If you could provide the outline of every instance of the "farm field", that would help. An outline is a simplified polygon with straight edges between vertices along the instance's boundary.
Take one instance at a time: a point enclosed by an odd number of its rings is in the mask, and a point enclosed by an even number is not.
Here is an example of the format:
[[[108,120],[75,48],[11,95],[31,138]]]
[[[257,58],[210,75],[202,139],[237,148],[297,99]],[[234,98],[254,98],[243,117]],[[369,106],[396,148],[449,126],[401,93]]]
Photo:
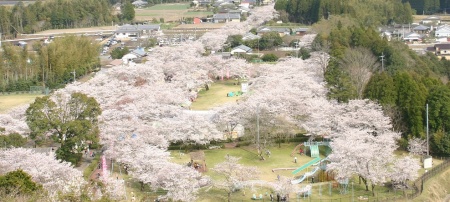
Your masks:
[[[12,94],[10,95],[0,95],[0,114],[5,113],[9,110],[15,107],[22,106],[20,105],[28,104],[32,103],[35,99],[37,97],[41,96],[43,95],[35,94]]]
[[[148,8],[140,9],[135,9],[135,19],[139,21],[150,21],[154,19],[154,18],[158,20],[161,18],[163,18],[165,22],[178,21],[184,17],[205,17],[214,13],[206,11],[194,11],[189,8],[189,4],[163,4],[161,5],[156,5]]]

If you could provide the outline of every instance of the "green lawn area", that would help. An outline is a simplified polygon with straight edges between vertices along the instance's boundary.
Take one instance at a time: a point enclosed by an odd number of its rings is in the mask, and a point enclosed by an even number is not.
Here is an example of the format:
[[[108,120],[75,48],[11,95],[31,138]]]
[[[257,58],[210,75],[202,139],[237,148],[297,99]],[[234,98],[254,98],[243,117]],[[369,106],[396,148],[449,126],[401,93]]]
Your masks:
[[[6,113],[9,109],[22,105],[32,103],[35,99],[35,98],[43,95],[38,94],[12,94],[10,95],[0,95],[0,113]]]
[[[234,92],[242,90],[240,85],[233,85],[238,82],[234,80],[227,80],[225,81],[217,81],[210,86],[208,90],[203,90],[198,93],[198,98],[192,103],[191,108],[193,110],[207,110],[221,105],[228,102],[235,102],[241,97],[228,97],[226,96],[228,92]]]
[[[189,8],[191,6],[188,4],[159,4],[154,6],[146,8],[144,9],[146,10],[185,10]]]

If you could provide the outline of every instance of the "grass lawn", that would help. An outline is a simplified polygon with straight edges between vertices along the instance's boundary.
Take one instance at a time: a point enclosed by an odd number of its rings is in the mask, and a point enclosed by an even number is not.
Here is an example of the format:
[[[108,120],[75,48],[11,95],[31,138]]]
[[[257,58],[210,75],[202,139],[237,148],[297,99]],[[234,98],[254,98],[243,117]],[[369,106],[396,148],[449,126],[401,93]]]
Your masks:
[[[188,4],[159,4],[143,9],[146,10],[184,10],[189,8],[191,6]]]
[[[35,99],[35,98],[43,95],[38,94],[12,94],[10,95],[0,95],[0,113],[6,113],[8,110],[21,105],[32,103]]]
[[[196,101],[192,103],[191,108],[193,110],[207,110],[221,105],[228,102],[236,102],[240,97],[227,97],[226,94],[232,91],[235,92],[241,90],[241,86],[233,84],[238,82],[234,80],[227,80],[225,81],[218,81],[212,84],[209,88],[209,90],[204,90],[199,92]]]

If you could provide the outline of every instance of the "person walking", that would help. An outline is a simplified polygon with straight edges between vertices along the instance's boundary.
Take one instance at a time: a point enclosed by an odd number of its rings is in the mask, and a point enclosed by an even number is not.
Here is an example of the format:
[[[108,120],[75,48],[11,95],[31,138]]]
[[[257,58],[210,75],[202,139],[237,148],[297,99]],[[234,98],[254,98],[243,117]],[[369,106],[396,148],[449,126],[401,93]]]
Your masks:
[[[294,157],[294,163],[297,163],[297,157]]]

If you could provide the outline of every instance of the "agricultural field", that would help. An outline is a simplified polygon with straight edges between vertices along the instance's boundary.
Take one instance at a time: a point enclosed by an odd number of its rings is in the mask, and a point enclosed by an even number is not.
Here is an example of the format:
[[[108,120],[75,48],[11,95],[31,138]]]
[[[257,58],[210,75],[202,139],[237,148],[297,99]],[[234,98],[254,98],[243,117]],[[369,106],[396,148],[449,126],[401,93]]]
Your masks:
[[[37,97],[41,96],[43,95],[35,94],[12,94],[10,95],[0,95],[0,114],[5,113],[9,110],[15,107],[22,106],[20,105],[28,104],[32,103],[35,99]]]
[[[160,20],[160,18],[163,18],[165,22],[178,21],[184,18],[188,17],[192,18],[193,17],[205,17],[214,13],[212,12],[201,10],[195,11],[191,9],[189,4],[163,4],[161,5],[157,5],[147,8],[139,9],[135,9],[135,19],[138,21],[150,21],[154,19]]]

